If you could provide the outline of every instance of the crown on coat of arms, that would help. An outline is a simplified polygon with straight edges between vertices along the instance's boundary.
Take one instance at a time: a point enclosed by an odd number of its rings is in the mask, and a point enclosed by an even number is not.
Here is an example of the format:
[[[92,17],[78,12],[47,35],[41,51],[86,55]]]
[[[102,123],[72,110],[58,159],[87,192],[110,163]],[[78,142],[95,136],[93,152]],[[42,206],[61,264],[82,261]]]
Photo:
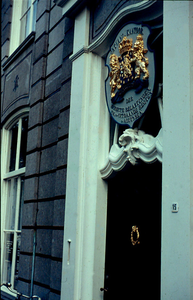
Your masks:
[[[132,45],[132,39],[127,39],[126,35],[125,38],[124,36],[121,43],[120,41],[119,47],[119,51],[121,55],[126,52],[127,52],[131,49]]]

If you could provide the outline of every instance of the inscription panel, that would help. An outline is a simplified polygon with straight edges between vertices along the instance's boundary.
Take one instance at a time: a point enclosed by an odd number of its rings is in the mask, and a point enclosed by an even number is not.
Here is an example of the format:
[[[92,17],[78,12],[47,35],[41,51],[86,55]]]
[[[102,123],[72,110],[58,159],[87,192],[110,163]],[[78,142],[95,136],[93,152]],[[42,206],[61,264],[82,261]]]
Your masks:
[[[25,58],[5,75],[4,90],[3,104],[2,111],[2,115],[4,115],[7,111],[13,104],[21,99],[28,98],[29,94],[30,81],[31,59],[31,54],[30,54]],[[22,100],[22,105],[24,104]]]

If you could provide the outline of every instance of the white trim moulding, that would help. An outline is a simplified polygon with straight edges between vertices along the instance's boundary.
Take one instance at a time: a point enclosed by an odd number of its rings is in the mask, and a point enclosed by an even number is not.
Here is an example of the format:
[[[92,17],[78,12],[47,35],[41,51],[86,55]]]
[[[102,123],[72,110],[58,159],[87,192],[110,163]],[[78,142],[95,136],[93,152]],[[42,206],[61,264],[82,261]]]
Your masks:
[[[85,46],[77,52],[73,54],[70,56],[70,60],[73,61],[77,59],[80,56],[85,53],[93,52],[96,49],[103,43],[111,32],[112,30],[119,21],[120,21],[126,16],[135,12],[136,11],[143,10],[151,6],[158,1],[152,0],[149,1],[145,0],[141,2],[136,4],[131,5],[128,7],[126,7],[119,11],[114,17],[110,23],[98,39],[88,46]]]
[[[111,32],[118,22],[122,20],[124,17],[129,15],[137,11],[143,10],[151,6],[158,1],[152,0],[149,1],[145,0],[139,3],[135,4],[134,4],[124,8],[117,13],[104,31],[96,41],[95,41],[88,47],[89,51],[93,51],[103,43]]]

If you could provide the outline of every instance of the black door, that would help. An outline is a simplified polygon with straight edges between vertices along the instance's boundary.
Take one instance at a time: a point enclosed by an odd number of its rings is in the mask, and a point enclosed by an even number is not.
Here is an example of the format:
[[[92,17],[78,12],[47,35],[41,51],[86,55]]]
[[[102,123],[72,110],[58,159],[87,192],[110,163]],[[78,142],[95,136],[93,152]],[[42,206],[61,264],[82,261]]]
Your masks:
[[[161,181],[162,167],[161,163],[157,162],[152,164],[141,163],[140,165],[133,166],[129,165],[128,169],[120,172],[113,178],[109,180],[108,208],[107,219],[106,263],[105,270],[105,284],[104,299],[109,300],[118,299],[123,300],[131,299],[140,300],[146,297],[150,300],[155,300],[160,299],[160,261],[161,257],[160,253],[161,247]]]

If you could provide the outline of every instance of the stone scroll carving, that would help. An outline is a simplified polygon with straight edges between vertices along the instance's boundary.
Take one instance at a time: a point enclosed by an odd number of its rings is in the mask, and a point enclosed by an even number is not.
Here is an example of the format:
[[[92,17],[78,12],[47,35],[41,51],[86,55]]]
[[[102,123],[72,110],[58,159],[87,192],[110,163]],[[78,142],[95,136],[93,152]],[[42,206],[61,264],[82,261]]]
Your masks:
[[[155,137],[145,133],[146,132],[136,129],[126,129],[123,133],[119,138],[119,145],[117,144],[112,145],[108,157],[107,161],[104,167],[100,170],[102,178],[105,179],[109,177],[114,171],[119,171],[123,169],[129,161],[132,165],[135,165],[141,160],[147,163],[152,163],[157,160],[162,162],[162,129],[160,129],[159,134]]]
[[[155,137],[137,128],[133,129],[130,128],[125,130],[119,138],[117,138],[118,133],[118,126],[116,131],[115,129],[114,140],[113,145],[112,145],[105,164],[103,168],[102,167],[100,171],[102,179],[108,179],[114,171],[116,172],[122,170],[128,162],[134,165],[138,164],[140,160],[141,160],[147,163],[152,163],[157,160],[162,162],[162,149],[163,149],[162,127],[156,137]],[[161,94],[162,86],[160,86],[157,99],[160,115],[161,123],[162,121],[163,105]]]
[[[134,165],[137,163],[138,159],[140,159],[148,163],[149,162],[153,162],[158,159],[160,161],[162,161],[162,130],[161,130],[156,138],[148,134],[147,134],[143,131],[136,129],[128,129],[123,132],[119,139],[119,143],[123,148],[123,152],[126,153],[127,157],[126,157],[129,162]]]

